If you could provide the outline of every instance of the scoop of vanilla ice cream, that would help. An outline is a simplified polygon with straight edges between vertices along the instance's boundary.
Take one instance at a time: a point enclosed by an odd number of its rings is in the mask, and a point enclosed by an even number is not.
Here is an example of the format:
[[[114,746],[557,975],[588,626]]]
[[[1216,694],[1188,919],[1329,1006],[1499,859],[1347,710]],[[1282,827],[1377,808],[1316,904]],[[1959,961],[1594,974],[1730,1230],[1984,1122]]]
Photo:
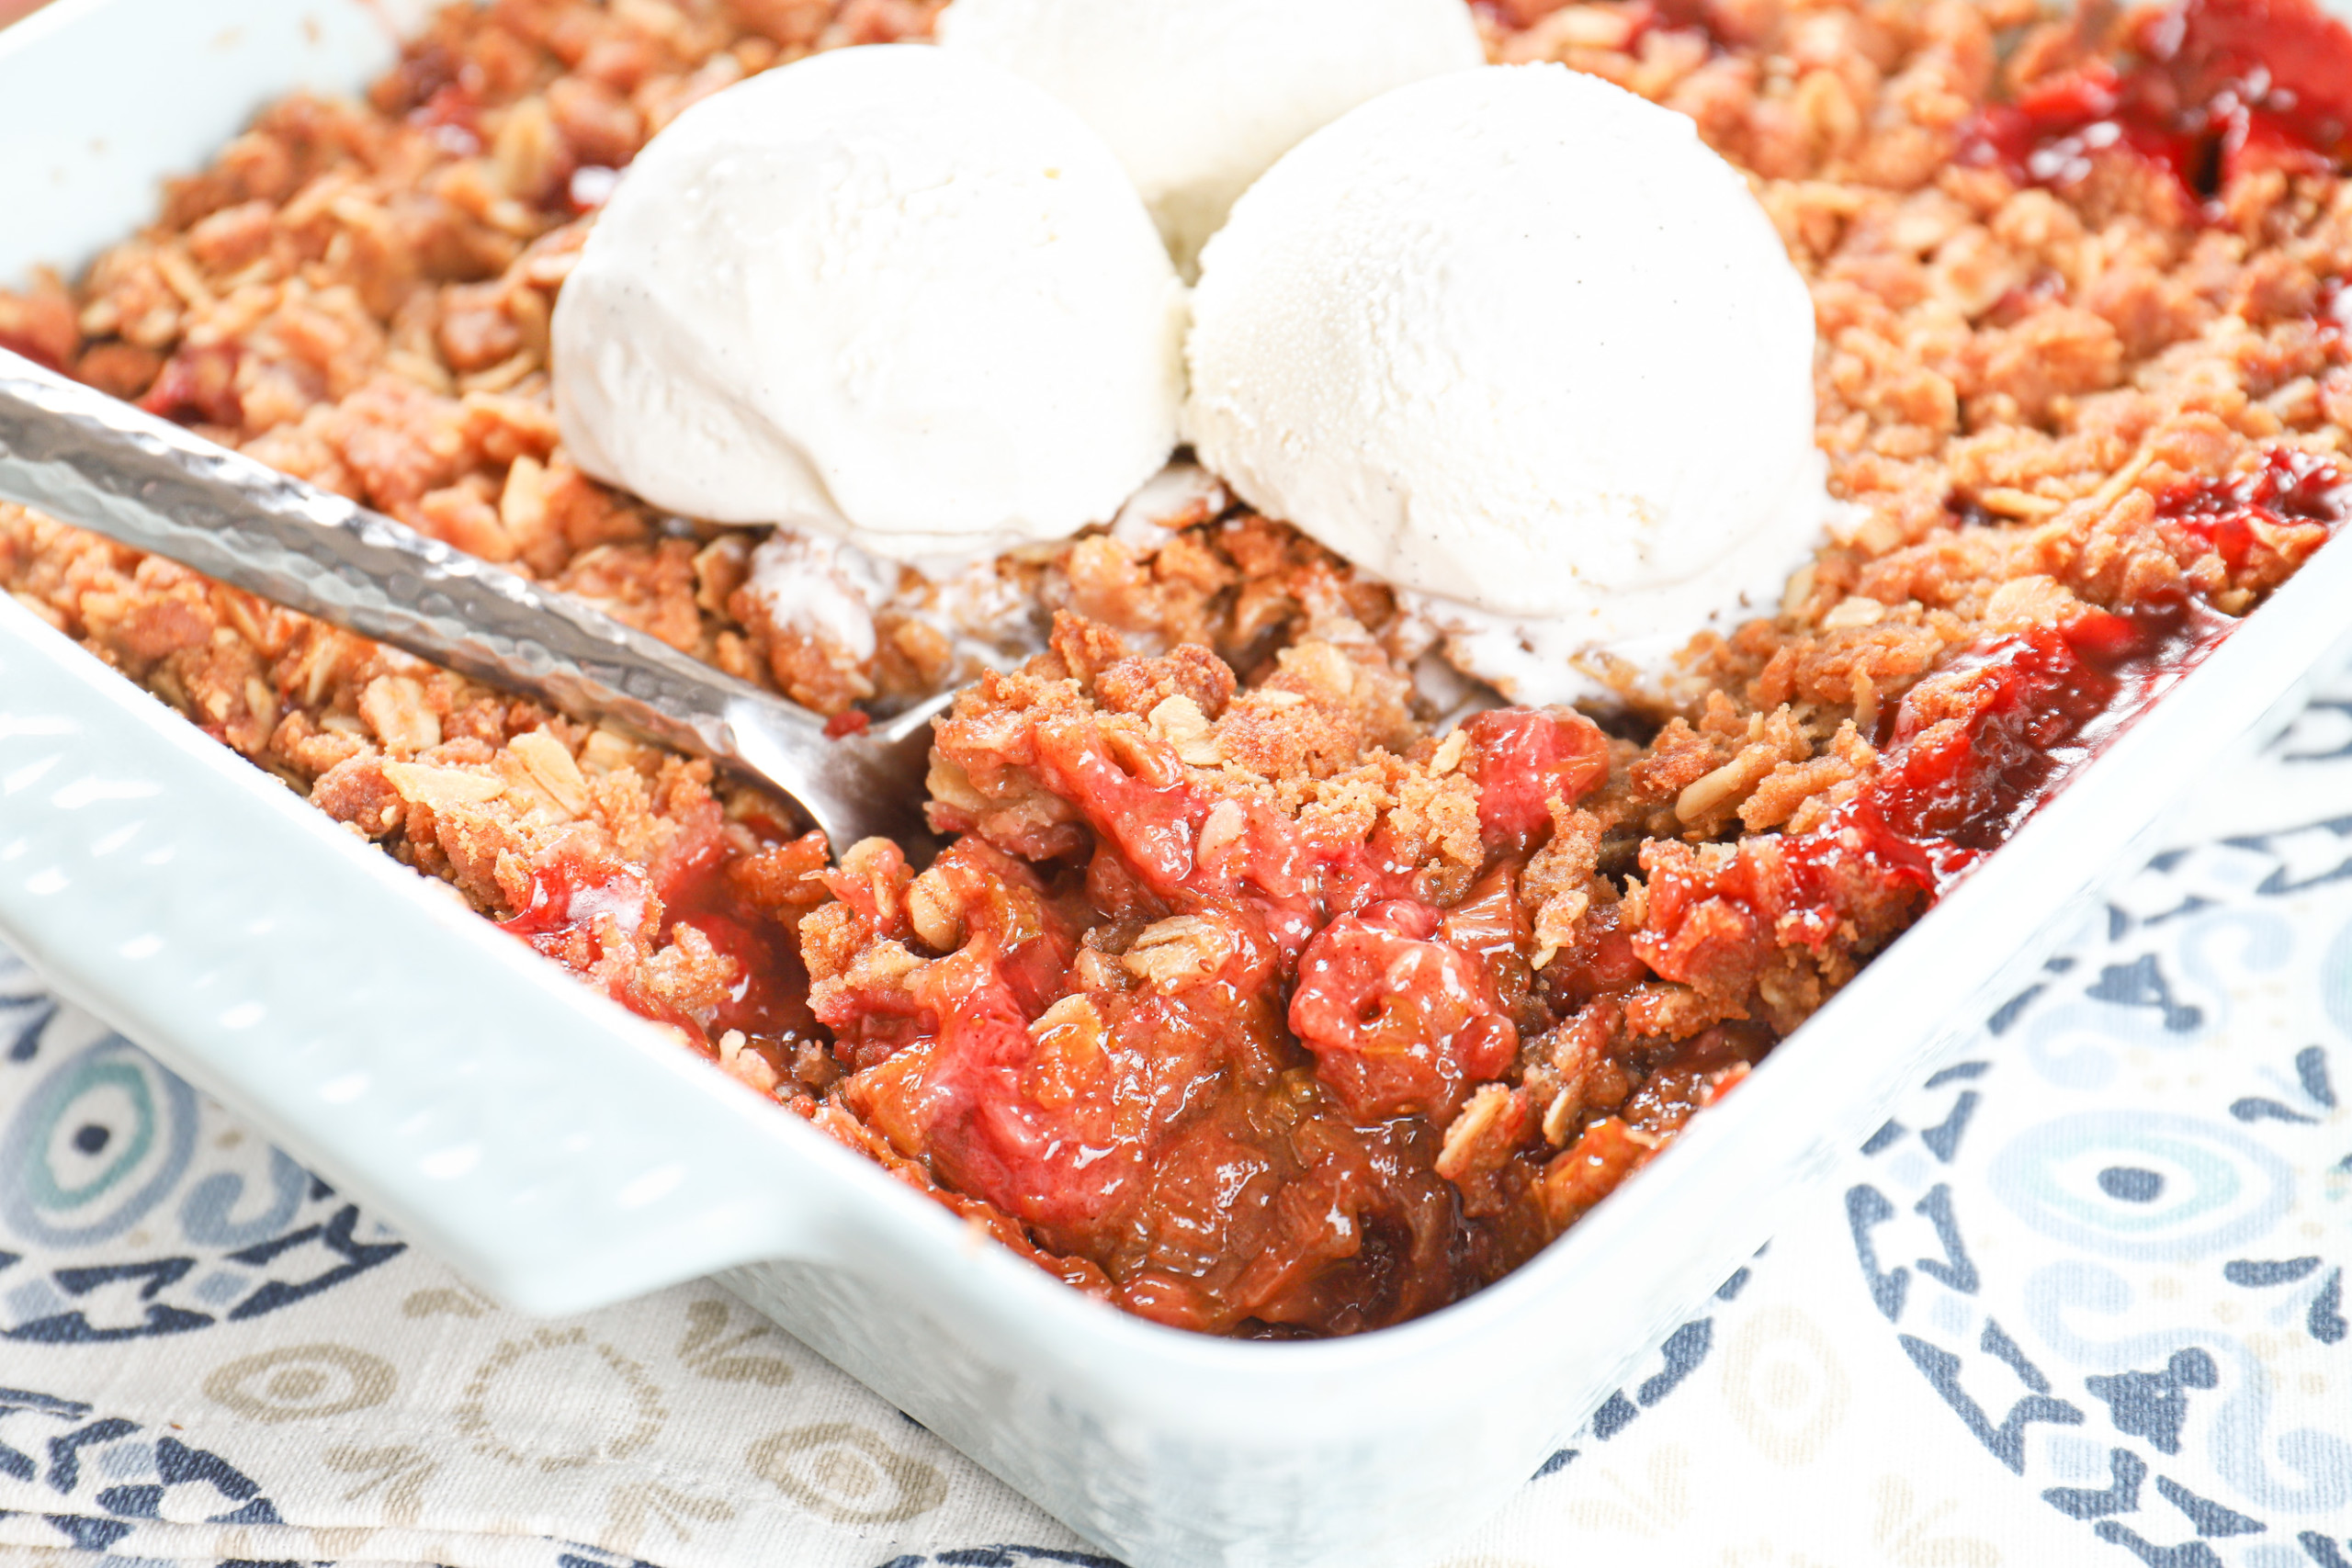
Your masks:
[[[1284,152],[1319,127],[1385,91],[1431,75],[1481,65],[1486,56],[1464,0],[956,0],[936,24],[943,47],[1019,73],[1061,97],[1103,134],[1156,214],[1170,249],[1186,271],[1238,197]]]
[[[1007,72],[924,45],[834,51],[746,81],[689,109],[646,147],[603,210],[560,296],[553,321],[553,373],[561,435],[581,468],[669,510],[718,523],[780,523],[839,536],[879,556],[942,568],[1107,520],[1172,450],[1182,394],[1183,289],[1139,199],[1103,141],[1062,103]]]
[[[1203,461],[1247,500],[1408,592],[1407,600],[1482,673],[1521,700],[1555,700],[1593,691],[1569,660],[1598,649],[1654,669],[1714,615],[1771,603],[1829,516],[1825,461],[1813,444],[1814,316],[1808,292],[1741,175],[1701,143],[1690,120],[1597,79],[1552,65],[1484,68],[1405,87],[1351,113],[1288,154],[1244,197],[1206,251],[1193,304],[1188,433]]]

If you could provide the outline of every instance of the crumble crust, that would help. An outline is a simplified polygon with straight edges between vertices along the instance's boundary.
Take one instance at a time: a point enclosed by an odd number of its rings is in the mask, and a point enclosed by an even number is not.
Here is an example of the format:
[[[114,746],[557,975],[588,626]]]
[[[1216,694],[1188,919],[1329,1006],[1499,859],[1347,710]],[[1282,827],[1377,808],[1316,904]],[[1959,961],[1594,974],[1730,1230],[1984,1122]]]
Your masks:
[[[2352,197],[2339,179],[2287,163],[2233,171],[2205,209],[2162,167],[2118,155],[2052,188],[1963,156],[1973,116],[2079,64],[2098,45],[2022,0],[1719,1],[1683,9],[1507,0],[1484,17],[1497,60],[1563,60],[1684,113],[1750,180],[1815,296],[1818,437],[1849,513],[1770,617],[1694,644],[1667,705],[1596,724],[1570,712],[1484,714],[1442,736],[1408,671],[1431,649],[1383,589],[1285,526],[1229,503],[1004,559],[1000,581],[1051,633],[1025,668],[981,673],[918,599],[882,609],[872,659],[774,616],[751,587],[752,539],[661,517],[569,465],[548,406],[546,324],[606,172],[695,99],[811,49],[922,35],[931,0],[500,0],[447,10],[362,105],[284,101],[79,282],[0,296],[0,341],[602,608],[717,665],[831,715],[968,681],[933,752],[931,816],[955,847],[920,875],[882,842],[828,849],[706,767],[560,716],[17,508],[0,505],[0,581],[22,603],[335,817],[771,1095],[1082,1287],[1162,1319],[1225,1332],[1346,1332],[1427,1312],[1515,1266],[1606,1195],[1924,909],[1937,881],[1891,867],[1864,838],[1941,754],[2033,687],[2034,660],[2183,604],[2211,618],[2242,615],[2327,539],[2331,518],[2283,507],[2217,531],[2180,493],[2344,454],[2352,380],[2333,294],[2352,262]],[[1088,1187],[1022,1139],[1055,1126],[1133,1147],[1136,1194]],[[989,1121],[990,1082],[1045,1118],[1023,1133]],[[1375,961],[1429,976],[1400,1001],[1365,979]],[[1244,1173],[1245,1200],[1206,1192],[1207,1172]]]

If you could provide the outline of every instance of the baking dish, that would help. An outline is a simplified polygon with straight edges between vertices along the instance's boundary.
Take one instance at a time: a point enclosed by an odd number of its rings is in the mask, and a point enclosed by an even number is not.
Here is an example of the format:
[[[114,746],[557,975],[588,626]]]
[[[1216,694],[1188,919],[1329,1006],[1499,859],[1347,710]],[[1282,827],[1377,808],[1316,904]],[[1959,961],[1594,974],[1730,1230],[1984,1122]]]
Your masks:
[[[2330,547],[2017,837],[1623,1192],[1530,1266],[1468,1302],[1411,1325],[1349,1341],[1275,1346],[1191,1337],[1122,1316],[1062,1288],[496,933],[441,891],[368,848],[10,603],[0,603],[0,933],[67,991],[492,1292],[528,1310],[566,1313],[708,1272],[1093,1540],[1141,1565],[1411,1562],[1500,1504],[1771,1227],[1782,1196],[1832,1168],[1904,1084],[2024,980],[2048,928],[2205,764],[2287,717],[2328,654],[2352,650],[2337,607],[2352,601],[2352,547]],[[0,277],[41,259],[69,267],[145,220],[157,175],[194,165],[262,101],[297,85],[351,87],[390,57],[390,34],[362,0],[75,0],[0,39],[0,85],[13,157],[0,161]]]

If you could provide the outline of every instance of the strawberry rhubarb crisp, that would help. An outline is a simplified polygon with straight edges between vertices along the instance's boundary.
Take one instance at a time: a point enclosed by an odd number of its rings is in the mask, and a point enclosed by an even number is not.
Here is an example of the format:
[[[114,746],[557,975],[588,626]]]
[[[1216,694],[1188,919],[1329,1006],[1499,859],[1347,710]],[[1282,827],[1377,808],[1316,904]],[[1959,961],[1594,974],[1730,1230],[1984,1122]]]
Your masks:
[[[831,847],[705,765],[582,725],[18,509],[0,505],[0,579],[17,600],[349,827],[729,1070],[1080,1288],[1155,1320],[1220,1334],[1329,1336],[1394,1324],[1460,1299],[1529,1258],[1657,1153],[2327,540],[2343,515],[2352,365],[2335,302],[2352,259],[2352,38],[2297,0],[2187,0],[2100,23],[2043,20],[2031,0],[1501,0],[1477,17],[1493,60],[1561,62],[1684,116],[1747,179],[1812,298],[1816,441],[1842,510],[1777,603],[1690,645],[1666,678],[1589,707],[1512,705],[1446,665],[1450,634],[1385,582],[1182,466],[1091,530],[932,579],[787,531],[766,536],[684,521],[582,473],[551,412],[550,318],[617,169],[692,103],[809,52],[928,34],[923,0],[502,0],[447,9],[362,103],[281,102],[81,279],[0,296],[0,342],[544,582],[854,727],[855,716],[955,687],[928,777],[935,860],[881,840]],[[1581,309],[1559,277],[1524,277],[1524,312]]]

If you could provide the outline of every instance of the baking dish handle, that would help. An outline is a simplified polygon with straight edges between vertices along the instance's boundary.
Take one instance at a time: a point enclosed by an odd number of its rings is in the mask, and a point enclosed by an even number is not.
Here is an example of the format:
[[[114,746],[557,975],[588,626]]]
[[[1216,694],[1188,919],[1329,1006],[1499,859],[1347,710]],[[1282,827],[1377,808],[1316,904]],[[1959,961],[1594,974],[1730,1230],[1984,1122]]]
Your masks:
[[[444,886],[398,865],[0,594],[0,936],[82,1005],[257,1125],[294,1156],[508,1303],[547,1314],[583,1310],[733,1265],[776,1258],[843,1262],[853,1183],[888,1183],[877,1171],[480,919]]]

